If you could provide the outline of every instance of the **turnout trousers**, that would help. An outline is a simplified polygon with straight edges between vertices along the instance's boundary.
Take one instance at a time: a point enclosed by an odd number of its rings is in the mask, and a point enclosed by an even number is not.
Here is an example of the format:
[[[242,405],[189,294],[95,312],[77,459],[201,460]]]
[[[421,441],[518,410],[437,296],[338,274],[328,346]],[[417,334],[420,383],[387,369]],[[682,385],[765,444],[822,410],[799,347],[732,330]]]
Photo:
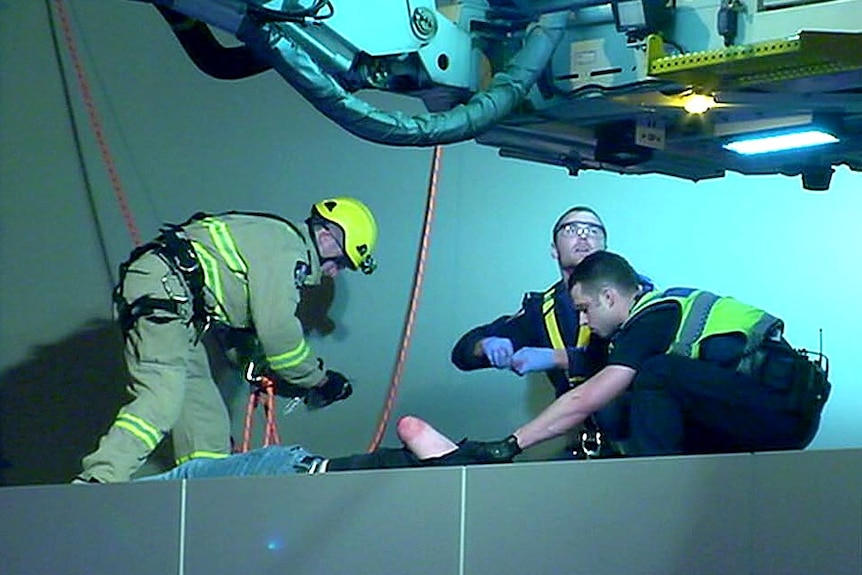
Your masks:
[[[173,301],[176,305],[153,309],[135,316],[124,333],[125,345],[124,355],[130,378],[127,388],[131,401],[121,408],[116,418],[94,452],[84,458],[81,478],[109,482],[128,481],[169,431],[177,463],[198,457],[221,458],[230,453],[230,420],[224,401],[211,373],[207,352],[192,321],[192,301],[187,284],[160,256],[152,252],[146,252],[129,263],[121,280],[120,294],[129,307],[144,301]]]

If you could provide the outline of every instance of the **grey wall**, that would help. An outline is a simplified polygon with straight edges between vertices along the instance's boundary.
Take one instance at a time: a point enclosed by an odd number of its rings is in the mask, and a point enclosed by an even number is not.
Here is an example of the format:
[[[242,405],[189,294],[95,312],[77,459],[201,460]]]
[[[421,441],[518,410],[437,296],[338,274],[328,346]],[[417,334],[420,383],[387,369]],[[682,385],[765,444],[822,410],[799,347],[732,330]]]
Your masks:
[[[517,308],[524,291],[542,289],[554,281],[557,271],[548,254],[550,225],[560,212],[574,204],[591,204],[606,218],[611,245],[662,286],[693,285],[736,296],[785,318],[789,340],[797,346],[818,347],[820,329],[832,364],[834,391],[814,448],[862,446],[862,396],[854,375],[861,369],[852,331],[862,303],[850,294],[862,278],[851,247],[861,245],[859,175],[840,168],[827,195],[805,194],[796,178],[731,176],[698,184],[664,177],[626,177],[590,171],[572,179],[561,169],[499,158],[494,150],[469,143],[444,148],[425,280],[402,386],[392,417],[415,412],[454,436],[490,437],[507,433],[551,399],[542,378],[521,378],[505,373],[458,373],[447,360],[451,345],[464,330]],[[347,402],[315,414],[295,412],[279,420],[282,438],[334,456],[366,449],[376,429],[396,360],[416,265],[432,150],[391,148],[359,141],[322,116],[273,72],[237,82],[214,81],[194,68],[152,6],[120,0],[68,0],[69,24],[115,169],[141,236],[152,236],[162,221],[181,221],[197,210],[263,210],[303,219],[311,202],[331,194],[357,194],[375,210],[381,229],[378,272],[368,278],[349,274],[338,278],[331,313],[337,329],[327,336],[312,335],[312,344],[329,365],[356,378],[356,394]],[[133,246],[83,101],[60,21],[52,2],[13,2],[0,0],[0,357],[0,455],[7,461],[4,482],[15,484],[64,481],[77,470],[77,459],[90,450],[122,400],[123,374],[116,331],[110,322],[110,288],[116,268]],[[422,110],[416,101],[375,93],[365,95],[375,104],[412,113]],[[245,388],[225,376],[240,433]],[[391,424],[385,442],[394,440]]]

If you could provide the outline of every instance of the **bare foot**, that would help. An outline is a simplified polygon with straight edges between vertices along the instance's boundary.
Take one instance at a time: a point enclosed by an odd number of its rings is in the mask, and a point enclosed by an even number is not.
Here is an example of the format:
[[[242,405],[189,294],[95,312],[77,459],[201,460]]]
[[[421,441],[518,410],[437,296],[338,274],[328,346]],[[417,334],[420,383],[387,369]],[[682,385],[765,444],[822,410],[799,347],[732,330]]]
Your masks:
[[[404,416],[397,421],[397,433],[400,439],[410,451],[420,459],[425,459],[442,456],[457,449],[457,445],[426,422],[416,416]]]

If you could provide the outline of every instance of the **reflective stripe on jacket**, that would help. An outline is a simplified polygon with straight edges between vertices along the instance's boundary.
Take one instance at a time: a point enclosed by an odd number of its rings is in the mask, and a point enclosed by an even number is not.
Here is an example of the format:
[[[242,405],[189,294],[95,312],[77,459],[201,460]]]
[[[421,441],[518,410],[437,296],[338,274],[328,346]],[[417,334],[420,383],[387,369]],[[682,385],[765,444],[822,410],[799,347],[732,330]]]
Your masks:
[[[291,383],[307,387],[319,382],[323,375],[322,367],[305,339],[302,325],[295,315],[300,296],[295,274],[298,264],[310,270],[307,276],[303,275],[303,285],[319,284],[321,275],[319,261],[314,250],[310,250],[304,236],[291,223],[273,216],[232,212],[194,219],[183,226],[204,272],[208,308],[215,318],[233,328],[253,329],[260,342],[271,368]]]

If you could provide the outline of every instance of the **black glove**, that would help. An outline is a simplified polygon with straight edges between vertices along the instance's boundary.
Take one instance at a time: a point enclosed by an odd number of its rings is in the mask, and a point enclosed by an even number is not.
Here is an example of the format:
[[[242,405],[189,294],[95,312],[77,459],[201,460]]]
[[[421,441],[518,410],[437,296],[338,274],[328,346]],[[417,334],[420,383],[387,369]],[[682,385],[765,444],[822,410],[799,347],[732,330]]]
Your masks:
[[[325,371],[326,378],[326,382],[322,385],[310,388],[305,397],[304,402],[310,410],[320,409],[329,405],[337,401],[344,400],[352,394],[352,387],[347,378],[343,374],[330,370]]]
[[[271,383],[274,384],[274,393],[280,397],[291,398],[305,398],[308,392],[308,388],[291,383],[280,377],[277,373],[270,369],[267,362],[264,360],[259,362],[251,361],[247,363],[244,375],[246,380],[251,385],[253,390],[264,391],[267,385]]]
[[[513,434],[502,440],[486,442],[463,440],[459,443],[458,449],[446,455],[436,458],[423,460],[421,464],[435,466],[481,464],[510,463],[522,450],[518,444],[517,439]]]
[[[273,375],[276,385],[275,390],[275,394],[284,398],[300,398],[305,401],[309,392],[309,388],[293,384],[277,376]]]

